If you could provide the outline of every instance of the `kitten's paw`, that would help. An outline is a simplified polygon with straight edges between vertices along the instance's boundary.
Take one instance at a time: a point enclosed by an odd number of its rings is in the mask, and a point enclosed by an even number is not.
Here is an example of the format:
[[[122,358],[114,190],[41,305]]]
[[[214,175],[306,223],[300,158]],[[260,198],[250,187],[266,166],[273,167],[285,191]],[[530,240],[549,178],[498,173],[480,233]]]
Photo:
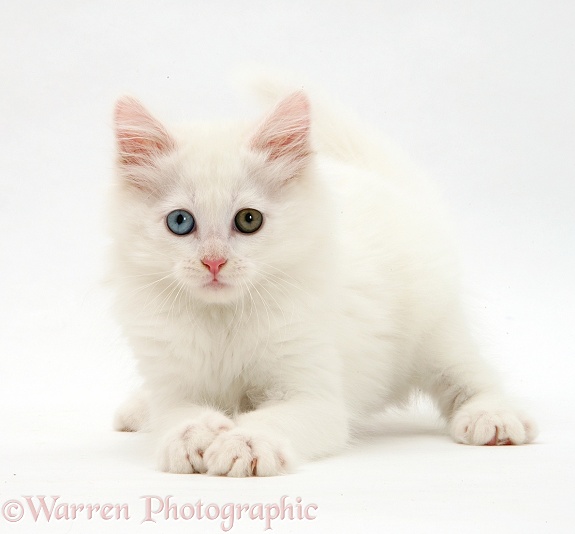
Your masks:
[[[271,476],[285,474],[290,470],[291,464],[286,446],[276,440],[264,435],[250,433],[240,428],[238,428],[230,432],[220,435],[207,450],[204,458],[206,462],[208,475],[213,475],[237,477],[258,476]]]
[[[149,418],[149,410],[147,398],[142,392],[137,392],[123,402],[115,413],[113,425],[114,429],[118,431],[129,432],[135,432],[145,430],[148,424]]]
[[[188,474],[193,473],[205,473],[207,470],[204,453],[219,435],[230,430],[235,426],[233,421],[219,412],[207,412],[198,418],[185,422],[169,432],[166,436],[161,445],[159,457],[160,469],[167,472]]]
[[[462,406],[455,414],[451,423],[451,433],[455,441],[466,444],[477,445],[519,445],[533,441],[537,434],[536,426],[531,420],[510,408],[504,407],[496,407],[489,403],[471,401],[467,404]]]

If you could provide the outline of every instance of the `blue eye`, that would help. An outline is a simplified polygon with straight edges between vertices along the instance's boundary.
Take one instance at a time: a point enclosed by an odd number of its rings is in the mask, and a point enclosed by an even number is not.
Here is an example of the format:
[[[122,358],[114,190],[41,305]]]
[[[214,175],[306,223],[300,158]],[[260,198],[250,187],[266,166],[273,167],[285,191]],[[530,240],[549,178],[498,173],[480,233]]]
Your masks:
[[[170,231],[177,235],[186,235],[193,231],[195,224],[192,214],[185,210],[179,209],[171,212],[167,215],[166,220],[167,225]]]

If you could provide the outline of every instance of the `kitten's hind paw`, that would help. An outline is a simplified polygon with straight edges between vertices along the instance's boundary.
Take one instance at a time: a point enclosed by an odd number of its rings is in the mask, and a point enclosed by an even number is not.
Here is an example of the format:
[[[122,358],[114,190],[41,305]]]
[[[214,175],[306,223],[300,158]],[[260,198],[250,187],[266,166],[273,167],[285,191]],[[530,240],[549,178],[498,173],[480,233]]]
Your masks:
[[[456,442],[473,445],[516,445],[525,444],[533,441],[537,434],[536,426],[530,419],[508,407],[483,400],[472,400],[461,407],[453,416],[450,426],[451,434]]]
[[[125,432],[134,432],[146,430],[149,419],[149,410],[147,398],[144,393],[140,391],[134,394],[121,404],[114,415],[113,428],[118,431]]]
[[[210,411],[197,418],[184,422],[167,434],[160,447],[159,458],[160,469],[167,472],[178,473],[205,473],[207,469],[204,454],[207,449],[219,435],[232,429],[235,425],[233,421],[219,412]]]

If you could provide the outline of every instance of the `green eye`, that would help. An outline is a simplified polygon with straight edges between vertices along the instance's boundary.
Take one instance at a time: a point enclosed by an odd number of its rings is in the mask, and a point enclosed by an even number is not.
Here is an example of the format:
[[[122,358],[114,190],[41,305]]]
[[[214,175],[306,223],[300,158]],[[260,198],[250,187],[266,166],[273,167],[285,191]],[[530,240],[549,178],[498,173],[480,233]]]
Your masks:
[[[255,209],[247,208],[239,211],[236,215],[234,220],[236,229],[241,232],[247,234],[254,233],[261,228],[263,221],[263,217],[262,213]]]

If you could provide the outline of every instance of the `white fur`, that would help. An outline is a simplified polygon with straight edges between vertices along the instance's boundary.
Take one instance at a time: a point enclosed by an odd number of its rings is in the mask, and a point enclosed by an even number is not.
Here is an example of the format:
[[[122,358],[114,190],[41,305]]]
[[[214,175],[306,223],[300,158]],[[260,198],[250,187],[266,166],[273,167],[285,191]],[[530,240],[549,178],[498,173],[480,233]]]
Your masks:
[[[138,430],[148,424],[157,435],[159,464],[166,471],[236,476],[273,475],[291,470],[300,462],[334,453],[348,442],[350,425],[390,406],[405,401],[416,388],[428,393],[436,402],[456,441],[473,444],[526,443],[535,437],[534,425],[516,413],[503,398],[493,375],[478,356],[460,307],[456,262],[441,201],[427,180],[338,107],[322,99],[312,102],[310,157],[299,145],[292,161],[265,158],[254,139],[272,120],[252,124],[203,125],[168,134],[171,140],[160,145],[177,148],[149,154],[136,164],[120,154],[118,178],[112,197],[112,231],[118,315],[137,359],[144,386],[138,398],[120,410],[115,425],[119,429]],[[258,233],[243,235],[231,229],[234,213],[247,206],[264,212],[265,223]],[[181,208],[191,211],[197,223],[197,232],[186,236],[171,235],[164,222],[169,211]],[[230,287],[217,289],[204,286],[212,277],[200,260],[206,256],[227,258],[220,276]],[[165,130],[138,108],[134,140],[148,131],[154,140]],[[125,100],[117,120],[134,128],[134,117],[122,117],[131,101]],[[286,90],[268,84],[259,88],[276,99]],[[296,102],[285,121],[296,119],[307,111]]]

